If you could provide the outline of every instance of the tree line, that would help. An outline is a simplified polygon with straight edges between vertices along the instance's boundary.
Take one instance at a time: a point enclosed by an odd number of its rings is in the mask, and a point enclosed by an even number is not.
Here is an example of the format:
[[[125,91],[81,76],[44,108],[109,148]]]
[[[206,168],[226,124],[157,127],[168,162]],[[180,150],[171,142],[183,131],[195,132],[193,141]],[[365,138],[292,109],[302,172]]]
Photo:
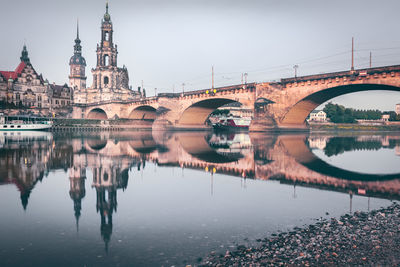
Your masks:
[[[400,121],[400,115],[398,115],[393,111],[387,111],[383,112],[379,110],[363,110],[359,109],[347,108],[341,105],[330,103],[326,104],[323,110],[327,115],[331,122],[338,123],[355,123],[359,120],[377,120],[381,119],[383,114],[389,114],[390,116],[389,121]]]

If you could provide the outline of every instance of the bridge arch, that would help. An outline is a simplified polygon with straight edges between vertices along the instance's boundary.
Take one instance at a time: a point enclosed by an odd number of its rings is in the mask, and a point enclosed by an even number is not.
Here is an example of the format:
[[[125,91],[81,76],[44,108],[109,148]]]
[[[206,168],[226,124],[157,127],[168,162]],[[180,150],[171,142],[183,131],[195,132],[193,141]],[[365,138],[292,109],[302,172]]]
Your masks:
[[[197,102],[191,105],[184,110],[178,122],[181,125],[204,125],[208,117],[212,112],[218,108],[227,104],[235,102],[240,103],[239,101],[234,100],[226,98],[214,98],[212,99],[208,99]]]
[[[244,157],[241,153],[237,153],[232,155],[226,155],[218,153],[215,148],[211,148],[209,141],[209,136],[201,134],[195,133],[188,135],[180,135],[179,140],[180,144],[185,151],[193,157],[206,163],[220,164],[227,163],[237,162],[239,160]]]
[[[103,109],[99,108],[95,108],[91,110],[90,110],[87,115],[87,119],[92,119],[107,120],[108,118],[107,114]]]
[[[132,110],[128,117],[130,119],[151,120],[155,120],[157,116],[156,110],[154,107],[147,105],[142,105],[144,106],[140,106]]]
[[[399,179],[400,173],[386,174],[375,174],[361,173],[356,171],[352,171],[340,168],[332,165],[324,161],[316,156],[310,149],[307,145],[305,138],[292,137],[294,138],[289,138],[281,139],[281,143],[285,148],[288,154],[292,156],[297,162],[309,169],[320,174],[328,176],[346,180],[363,181],[379,181],[395,179]]]
[[[359,92],[376,90],[383,91],[396,91],[400,92],[400,87],[390,85],[378,84],[350,84],[352,85],[337,86],[321,90],[313,93],[305,97],[292,106],[283,117],[281,121],[281,125],[300,125],[304,124],[307,117],[315,108],[327,101],[335,97],[351,93]]]
[[[107,140],[103,139],[89,139],[87,142],[88,146],[93,150],[95,151],[99,151],[105,148],[107,144]]]

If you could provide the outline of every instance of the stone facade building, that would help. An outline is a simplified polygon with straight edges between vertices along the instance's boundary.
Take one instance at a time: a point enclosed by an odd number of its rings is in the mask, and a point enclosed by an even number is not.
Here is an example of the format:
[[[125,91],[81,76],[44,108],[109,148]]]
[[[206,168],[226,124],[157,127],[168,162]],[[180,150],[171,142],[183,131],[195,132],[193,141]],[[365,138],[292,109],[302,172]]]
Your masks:
[[[0,98],[3,104],[3,109],[6,105],[9,108],[22,108],[22,107],[34,109],[39,113],[45,112],[50,108],[48,89],[48,85],[44,80],[42,76],[37,73],[30,62],[25,44],[20,59],[21,61],[14,71],[0,71]]]
[[[86,88],[86,82],[85,71],[86,63],[81,54],[81,47],[79,37],[75,40],[74,53],[70,61],[70,86],[74,88],[74,100],[75,104],[82,104],[115,101],[122,101],[134,99],[141,96],[136,91],[132,91],[129,87],[129,78],[128,71],[124,65],[121,69],[117,65],[117,46],[113,41],[113,27],[107,4],[106,11],[102,20],[101,29],[101,39],[96,51],[97,57],[97,64],[95,68],[91,70],[93,77],[93,83],[91,87]]]
[[[67,84],[61,85],[57,85],[53,83],[49,86],[50,88],[49,92],[51,95],[51,105],[53,109],[67,108],[72,106],[73,102],[73,97],[72,88],[68,87],[68,85]]]
[[[42,116],[56,115],[60,113],[67,113],[70,106],[72,106],[73,92],[67,85],[62,86],[50,85],[47,80],[44,80],[41,74],[39,75],[31,64],[26,46],[24,45],[20,59],[21,61],[14,71],[0,71],[0,109],[8,115],[25,114],[32,114]],[[53,105],[53,98],[63,100],[64,105]],[[62,88],[61,93],[59,88]]]

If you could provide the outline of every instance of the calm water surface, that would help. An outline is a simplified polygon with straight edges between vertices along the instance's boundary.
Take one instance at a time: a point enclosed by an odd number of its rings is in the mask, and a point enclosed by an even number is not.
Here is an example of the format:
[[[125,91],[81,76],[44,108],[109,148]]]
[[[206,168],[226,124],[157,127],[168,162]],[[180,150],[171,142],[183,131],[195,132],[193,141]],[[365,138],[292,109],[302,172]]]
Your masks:
[[[239,244],[257,243],[257,239],[298,226],[314,223],[317,219],[335,217],[358,210],[364,211],[385,206],[400,198],[400,135],[392,134],[300,135],[284,135],[141,132],[74,134],[65,135],[35,132],[0,133],[0,252],[1,266],[163,266],[195,264],[210,252],[224,253]]]

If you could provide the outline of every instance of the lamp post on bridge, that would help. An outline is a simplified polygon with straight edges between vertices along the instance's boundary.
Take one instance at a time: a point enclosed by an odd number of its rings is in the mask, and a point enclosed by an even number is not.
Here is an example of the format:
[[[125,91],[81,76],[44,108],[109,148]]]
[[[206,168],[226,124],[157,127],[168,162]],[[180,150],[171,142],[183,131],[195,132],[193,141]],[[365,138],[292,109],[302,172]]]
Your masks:
[[[299,66],[297,64],[293,66],[295,73],[295,78],[297,78],[297,70]]]

